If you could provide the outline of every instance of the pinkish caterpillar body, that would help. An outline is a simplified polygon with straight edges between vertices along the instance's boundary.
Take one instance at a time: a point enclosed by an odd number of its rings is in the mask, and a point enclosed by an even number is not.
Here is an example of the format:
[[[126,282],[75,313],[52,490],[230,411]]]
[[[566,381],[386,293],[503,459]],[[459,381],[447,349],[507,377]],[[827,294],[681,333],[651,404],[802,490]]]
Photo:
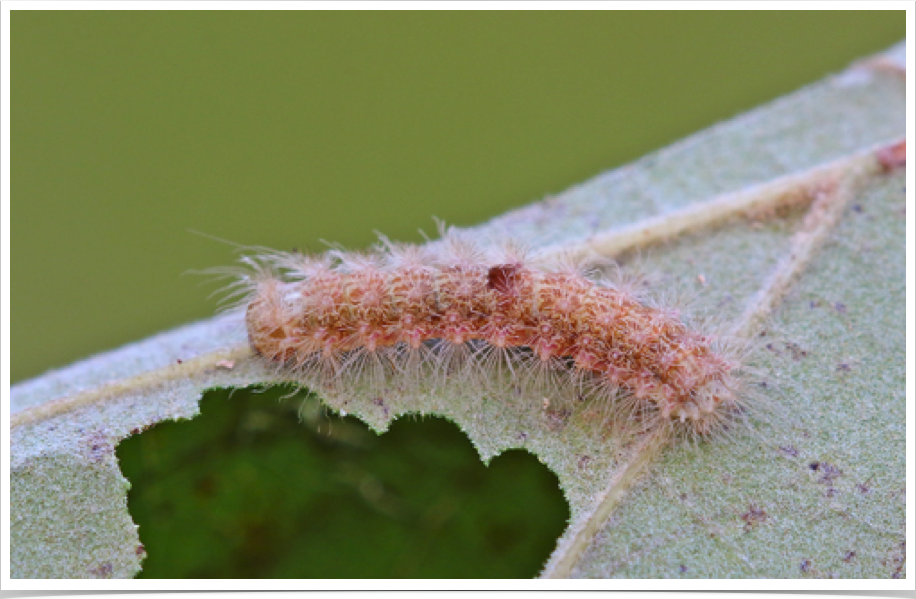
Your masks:
[[[643,304],[625,290],[595,279],[578,267],[547,269],[536,267],[515,250],[486,259],[484,251],[450,233],[439,246],[397,246],[385,240],[385,247],[371,254],[350,254],[335,250],[318,257],[276,253],[261,258],[257,275],[241,282],[249,293],[246,320],[251,348],[263,358],[320,385],[369,369],[382,377],[395,376],[427,361],[454,375],[456,369],[499,363],[524,376],[540,368],[562,373],[571,380],[588,380],[589,393],[609,402],[621,397],[663,419],[685,424],[694,432],[707,433],[737,404],[739,362],[715,348],[711,338],[686,326],[673,312]]]

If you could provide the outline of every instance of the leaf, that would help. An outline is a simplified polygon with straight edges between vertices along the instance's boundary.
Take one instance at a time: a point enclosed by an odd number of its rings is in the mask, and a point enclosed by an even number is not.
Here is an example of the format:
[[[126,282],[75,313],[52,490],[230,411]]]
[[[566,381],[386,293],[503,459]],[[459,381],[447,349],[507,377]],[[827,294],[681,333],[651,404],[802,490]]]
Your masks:
[[[464,430],[485,461],[509,448],[524,447],[556,472],[572,509],[571,523],[544,570],[545,577],[902,577],[905,523],[904,216],[905,45],[836,76],[527,208],[514,211],[469,231],[484,242],[510,235],[544,251],[597,252],[647,272],[658,293],[676,289],[697,295],[690,311],[710,313],[737,333],[758,339],[755,360],[764,387],[752,398],[765,403],[775,415],[755,418],[752,428],[730,431],[730,437],[686,445],[652,433],[635,440],[608,432],[599,413],[588,407],[566,414],[551,413],[537,397],[495,402],[469,396],[458,386],[444,394],[389,394],[382,398],[326,398],[333,408],[356,415],[380,433],[399,415],[415,412],[447,416]],[[14,386],[11,391],[11,576],[16,577],[130,577],[138,571],[144,551],[127,510],[125,481],[113,452],[120,440],[164,420],[194,417],[203,391],[284,381],[251,358],[239,313],[232,313],[163,334]]]

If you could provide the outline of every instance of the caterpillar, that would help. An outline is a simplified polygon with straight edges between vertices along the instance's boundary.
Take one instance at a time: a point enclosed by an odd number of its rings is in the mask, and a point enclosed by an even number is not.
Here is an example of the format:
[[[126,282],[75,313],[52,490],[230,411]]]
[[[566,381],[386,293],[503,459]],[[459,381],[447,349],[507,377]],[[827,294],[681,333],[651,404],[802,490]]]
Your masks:
[[[450,228],[439,242],[419,246],[394,243],[385,238],[369,252],[359,253],[333,249],[317,256],[269,251],[244,259],[250,268],[234,283],[244,295],[245,319],[250,347],[260,358],[312,386],[327,387],[352,379],[366,380],[373,386],[391,378],[429,376],[462,380],[502,380],[498,373],[528,381],[522,386],[545,397],[573,388],[579,397],[621,405],[700,434],[707,434],[726,422],[738,404],[742,386],[739,354],[715,337],[685,325],[676,310],[641,299],[629,284],[612,282],[592,262],[559,258],[546,262],[531,256],[518,244],[506,243],[496,248],[482,246]]]

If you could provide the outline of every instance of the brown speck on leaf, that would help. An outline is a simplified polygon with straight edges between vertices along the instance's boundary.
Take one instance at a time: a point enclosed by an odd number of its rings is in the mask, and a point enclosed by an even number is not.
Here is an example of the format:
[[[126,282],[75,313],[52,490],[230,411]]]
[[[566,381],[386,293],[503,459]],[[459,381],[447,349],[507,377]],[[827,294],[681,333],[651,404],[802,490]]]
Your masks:
[[[146,554],[145,548],[143,544],[139,544],[136,548],[134,553],[138,556],[142,556]]]
[[[851,365],[847,362],[840,362],[837,367],[837,371],[845,372],[849,372],[852,370]]]
[[[581,455],[577,461],[577,465],[579,469],[585,469],[592,460],[591,456],[585,455]]]
[[[745,521],[745,532],[750,532],[757,524],[761,524],[767,520],[768,516],[764,509],[752,503],[749,507],[748,511],[741,515],[741,519]]]
[[[89,571],[97,578],[111,578],[113,571],[113,567],[110,562],[106,562]]]
[[[866,71],[888,74],[906,79],[906,70],[905,65],[902,61],[890,56],[881,54],[858,61],[852,67],[849,72]]]
[[[177,359],[176,361],[179,365],[183,364],[183,361],[181,359]]]
[[[843,562],[850,563],[856,556],[856,552],[851,550],[847,551],[843,558]]]
[[[802,349],[797,343],[789,342],[785,344],[786,349],[788,349],[792,355],[793,360],[798,361],[807,356],[808,354],[807,350]]]
[[[809,466],[810,470],[817,472],[821,474],[817,481],[820,484],[824,484],[832,486],[835,479],[841,476],[843,473],[839,468],[832,464],[825,462],[812,462]]]
[[[810,571],[811,567],[811,561],[807,559],[803,559],[801,562],[799,567],[801,571],[806,573]]]
[[[878,150],[876,156],[880,164],[886,173],[898,168],[905,167],[906,163],[906,139],[901,142],[887,146]]]
[[[865,482],[867,483],[859,483],[855,486],[858,492],[864,495],[869,493],[871,489],[868,485],[868,481]]]
[[[389,408],[386,406],[384,401],[380,396],[372,400],[373,404],[382,408],[386,417],[389,415]]]
[[[103,461],[114,453],[114,448],[104,433],[100,431],[92,434],[84,440],[88,446],[90,459],[94,462],[98,463]]]
[[[216,368],[221,368],[227,370],[232,370],[235,365],[235,361],[231,360],[222,360],[216,363]]]
[[[885,566],[893,568],[890,578],[897,579],[905,578],[906,554],[906,541],[904,540],[892,549],[887,557],[882,561]]]

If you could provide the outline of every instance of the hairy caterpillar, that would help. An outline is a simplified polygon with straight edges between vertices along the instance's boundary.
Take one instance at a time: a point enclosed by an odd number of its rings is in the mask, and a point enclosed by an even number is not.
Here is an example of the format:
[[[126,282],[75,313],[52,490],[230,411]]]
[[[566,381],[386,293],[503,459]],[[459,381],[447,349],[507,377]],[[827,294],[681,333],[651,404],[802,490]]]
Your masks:
[[[736,353],[713,337],[686,326],[675,311],[644,302],[625,284],[614,284],[584,263],[560,259],[545,267],[512,243],[496,249],[482,247],[449,229],[440,242],[423,246],[394,244],[383,237],[378,247],[366,254],[332,250],[317,256],[272,252],[244,259],[251,268],[235,284],[244,295],[249,342],[256,354],[308,384],[327,387],[357,378],[377,385],[392,377],[417,377],[424,373],[460,381],[499,380],[498,373],[525,380],[525,387],[538,393],[534,400],[567,393],[628,407],[630,413],[650,414],[695,433],[706,434],[727,419],[739,402],[741,363]]]

